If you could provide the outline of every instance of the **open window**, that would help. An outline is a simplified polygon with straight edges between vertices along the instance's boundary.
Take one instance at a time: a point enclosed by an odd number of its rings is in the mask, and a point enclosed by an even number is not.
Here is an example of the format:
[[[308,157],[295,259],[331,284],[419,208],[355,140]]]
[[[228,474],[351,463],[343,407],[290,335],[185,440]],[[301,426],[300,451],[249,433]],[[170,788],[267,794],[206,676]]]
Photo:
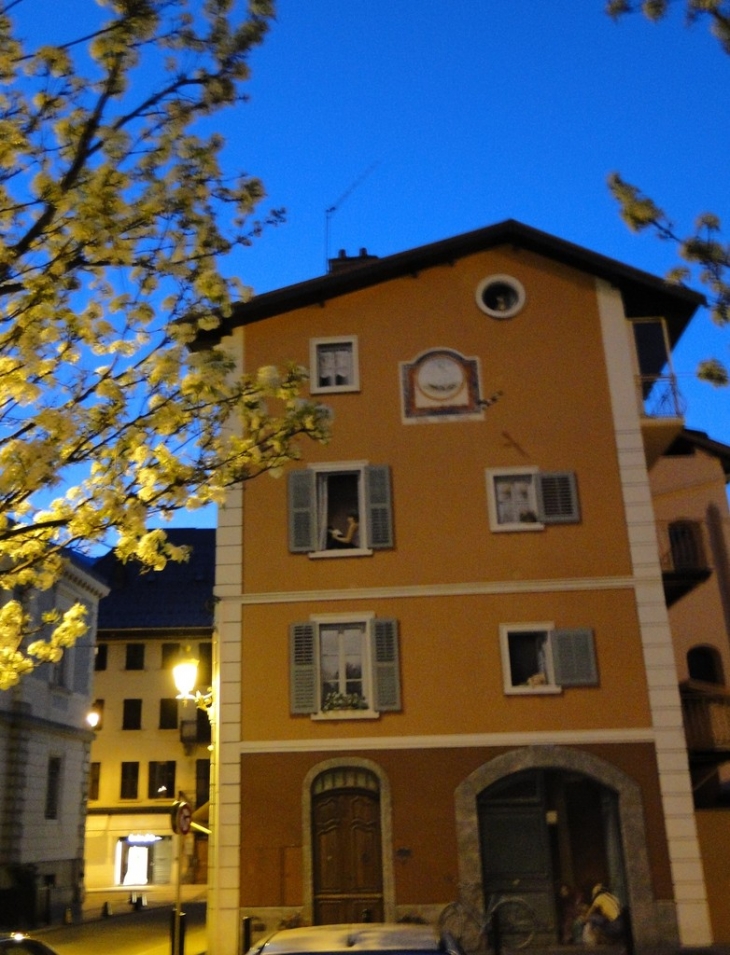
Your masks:
[[[598,678],[593,631],[585,628],[571,629],[556,629],[551,622],[530,624],[505,624],[500,627],[500,637],[505,694],[541,694],[559,693],[564,687],[595,686],[598,682]]]
[[[376,549],[392,548],[393,542],[390,473],[388,466],[370,466],[363,463],[315,465],[288,473],[289,517],[289,547],[292,552],[308,553],[312,556],[349,556],[369,554]]]
[[[537,468],[524,467],[520,468],[495,468],[486,470],[490,527],[493,531],[542,530],[546,524],[573,523],[580,521],[576,480],[573,472],[540,472]]]
[[[376,717],[382,712],[400,710],[401,704],[397,621],[367,615],[323,615],[290,626],[290,706],[292,714],[308,714],[322,718],[346,719]]]

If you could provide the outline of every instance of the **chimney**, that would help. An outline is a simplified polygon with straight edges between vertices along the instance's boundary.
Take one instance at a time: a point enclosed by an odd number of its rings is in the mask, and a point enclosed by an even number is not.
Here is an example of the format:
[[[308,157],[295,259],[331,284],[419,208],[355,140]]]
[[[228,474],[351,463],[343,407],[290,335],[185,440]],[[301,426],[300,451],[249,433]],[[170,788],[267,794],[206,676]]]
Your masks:
[[[338,256],[328,260],[328,273],[332,274],[350,270],[370,263],[378,259],[378,256],[372,255],[368,253],[366,248],[361,248],[357,256],[348,256],[345,249],[339,250]]]

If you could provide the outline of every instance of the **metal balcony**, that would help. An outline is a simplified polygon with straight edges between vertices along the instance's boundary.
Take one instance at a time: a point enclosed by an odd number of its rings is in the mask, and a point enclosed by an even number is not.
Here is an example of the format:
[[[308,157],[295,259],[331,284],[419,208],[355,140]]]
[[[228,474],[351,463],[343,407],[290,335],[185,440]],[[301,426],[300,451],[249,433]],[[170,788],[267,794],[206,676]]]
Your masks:
[[[650,468],[672,443],[682,430],[686,405],[677,385],[676,378],[672,375],[637,375],[636,381],[637,400],[641,415],[641,426],[647,464]]]
[[[681,697],[686,740],[690,759],[694,761],[719,762],[730,758],[730,694],[720,689],[703,691],[682,688]]]
[[[660,558],[666,603],[669,607],[709,577],[712,571],[707,558],[707,528],[704,522],[695,520],[681,519],[670,522],[657,522]]]

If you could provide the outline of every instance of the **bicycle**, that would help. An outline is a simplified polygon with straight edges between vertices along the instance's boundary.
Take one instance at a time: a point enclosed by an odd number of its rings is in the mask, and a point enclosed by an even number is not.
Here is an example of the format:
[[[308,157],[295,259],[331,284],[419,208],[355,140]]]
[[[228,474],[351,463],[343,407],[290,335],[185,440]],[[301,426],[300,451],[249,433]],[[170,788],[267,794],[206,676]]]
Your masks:
[[[467,955],[489,951],[499,955],[503,949],[522,949],[529,945],[534,936],[537,924],[536,912],[523,897],[497,894],[491,896],[485,913],[467,901],[462,894],[460,899],[447,905],[441,912],[438,922],[439,930],[444,934],[452,936],[460,945]]]

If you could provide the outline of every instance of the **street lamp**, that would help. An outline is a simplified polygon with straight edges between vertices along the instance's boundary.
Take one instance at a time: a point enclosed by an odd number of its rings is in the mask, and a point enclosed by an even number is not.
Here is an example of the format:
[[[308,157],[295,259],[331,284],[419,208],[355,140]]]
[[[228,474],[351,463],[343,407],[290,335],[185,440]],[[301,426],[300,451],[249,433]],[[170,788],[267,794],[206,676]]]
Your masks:
[[[99,725],[101,718],[100,713],[96,710],[90,710],[86,717],[86,721],[92,730],[95,730]]]
[[[180,659],[172,669],[173,678],[178,694],[176,698],[184,702],[193,701],[199,709],[205,710],[212,723],[214,712],[214,699],[211,687],[205,694],[198,690],[193,691],[197,681],[198,659],[193,655],[190,647],[186,646],[180,655]]]
[[[213,719],[213,695],[211,687],[205,694],[195,689],[198,675],[198,659],[193,655],[190,647],[186,646],[181,652],[179,660],[172,668],[173,681],[178,692],[177,698],[185,704],[189,701],[193,701],[198,709],[205,710],[211,723]],[[181,892],[182,838],[190,832],[191,822],[190,807],[184,802],[174,802],[172,812],[172,826],[177,838],[177,896],[172,928],[172,955],[184,955],[184,936]]]

